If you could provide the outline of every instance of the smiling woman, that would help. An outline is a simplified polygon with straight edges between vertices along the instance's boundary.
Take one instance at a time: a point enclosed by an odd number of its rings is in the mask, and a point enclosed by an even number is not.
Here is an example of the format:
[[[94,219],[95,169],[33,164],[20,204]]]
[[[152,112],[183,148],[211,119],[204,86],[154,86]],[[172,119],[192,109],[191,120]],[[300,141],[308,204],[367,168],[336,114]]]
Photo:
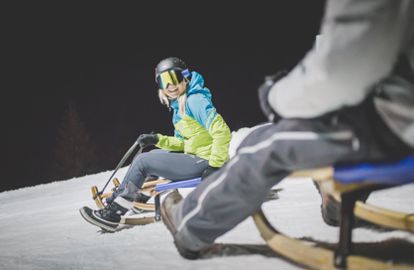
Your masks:
[[[171,100],[177,99],[179,104],[179,112],[183,115],[185,115],[185,105],[187,98],[183,94],[187,89],[187,85],[191,79],[191,74],[188,69],[185,63],[180,59],[175,57],[171,57],[163,60],[157,65],[155,73],[156,81],[159,87],[159,96],[161,103],[168,107]]]
[[[142,147],[153,146],[160,148],[149,152],[141,153],[134,159],[120,186],[106,201],[106,208],[98,210],[93,210],[88,207],[80,208],[81,215],[90,223],[108,231],[116,231],[126,227],[120,225],[122,215],[126,214],[128,210],[132,208],[134,202],[146,202],[150,197],[142,194],[140,190],[146,179],[151,176],[163,177],[170,180],[175,181],[197,178],[204,178],[216,171],[228,161],[231,136],[230,129],[220,114],[218,114],[212,102],[212,95],[210,91],[204,84],[204,79],[202,75],[194,70],[190,72],[183,60],[176,57],[168,57],[157,64],[155,77],[161,102],[173,110],[172,120],[174,127],[174,136],[169,136],[158,134],[141,134],[136,142]]]

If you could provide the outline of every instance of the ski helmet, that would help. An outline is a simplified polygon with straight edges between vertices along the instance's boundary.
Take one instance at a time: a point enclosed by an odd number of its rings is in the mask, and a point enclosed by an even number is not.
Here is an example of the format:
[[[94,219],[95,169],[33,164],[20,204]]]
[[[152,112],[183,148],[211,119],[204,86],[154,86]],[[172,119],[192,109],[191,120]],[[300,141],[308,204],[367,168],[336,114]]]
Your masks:
[[[165,59],[164,59],[157,64],[155,71],[155,79],[157,84],[159,85],[160,89],[166,88],[168,84],[178,85],[185,78],[190,78],[190,73],[184,61],[176,57],[170,57]]]

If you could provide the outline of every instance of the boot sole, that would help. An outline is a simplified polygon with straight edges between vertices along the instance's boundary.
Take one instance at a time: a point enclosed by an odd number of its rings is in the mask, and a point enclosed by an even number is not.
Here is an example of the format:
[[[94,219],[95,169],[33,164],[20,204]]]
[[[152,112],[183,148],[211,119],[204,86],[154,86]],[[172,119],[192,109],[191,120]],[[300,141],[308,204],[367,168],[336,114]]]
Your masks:
[[[161,215],[163,223],[166,225],[167,229],[171,232],[174,237],[177,232],[177,231],[170,220],[170,219],[165,209],[164,203],[165,203],[165,199],[164,201],[161,205],[160,210]]]

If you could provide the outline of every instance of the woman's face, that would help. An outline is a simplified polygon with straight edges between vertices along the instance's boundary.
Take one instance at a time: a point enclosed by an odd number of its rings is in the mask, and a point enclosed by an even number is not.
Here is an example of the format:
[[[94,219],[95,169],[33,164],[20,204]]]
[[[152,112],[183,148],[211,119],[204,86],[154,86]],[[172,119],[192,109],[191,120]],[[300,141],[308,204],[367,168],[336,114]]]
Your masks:
[[[172,84],[168,84],[167,87],[168,88],[163,89],[163,91],[169,98],[174,99],[178,98],[180,96],[185,92],[186,88],[186,83],[184,79],[182,82],[180,82],[177,86]]]

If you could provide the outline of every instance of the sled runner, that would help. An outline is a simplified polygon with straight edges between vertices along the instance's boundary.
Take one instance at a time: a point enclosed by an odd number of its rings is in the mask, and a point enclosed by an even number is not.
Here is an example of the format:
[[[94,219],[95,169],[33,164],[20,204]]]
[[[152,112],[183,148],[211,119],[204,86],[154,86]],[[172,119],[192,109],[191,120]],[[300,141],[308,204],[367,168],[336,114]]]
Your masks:
[[[356,202],[358,198],[373,191],[384,189],[414,182],[414,155],[394,163],[380,164],[363,164],[354,166],[325,168],[296,172],[290,177],[301,176],[310,177],[317,181],[322,192],[332,195],[340,204],[340,232],[338,245],[335,250],[315,246],[296,239],[291,238],[279,232],[270,224],[261,210],[252,216],[262,237],[270,247],[277,253],[292,261],[313,269],[413,269],[414,265],[404,265],[394,264],[354,254],[352,239],[352,232],[355,216],[376,224],[389,227],[413,232],[414,224],[414,215],[392,211],[362,203]]]

